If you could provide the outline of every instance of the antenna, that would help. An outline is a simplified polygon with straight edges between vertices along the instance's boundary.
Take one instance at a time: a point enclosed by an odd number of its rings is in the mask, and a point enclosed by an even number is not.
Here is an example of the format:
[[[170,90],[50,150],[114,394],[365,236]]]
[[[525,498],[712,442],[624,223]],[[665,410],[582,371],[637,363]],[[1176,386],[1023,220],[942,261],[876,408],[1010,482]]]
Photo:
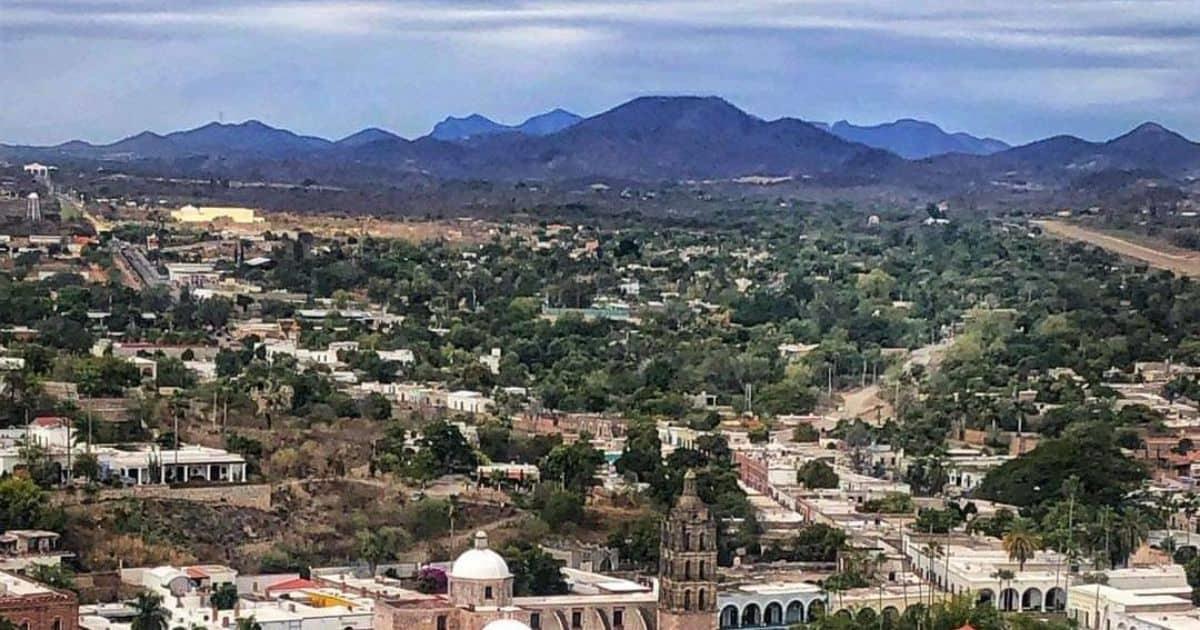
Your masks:
[[[224,115],[223,111],[219,111],[218,114],[218,122],[223,123],[224,121]]]

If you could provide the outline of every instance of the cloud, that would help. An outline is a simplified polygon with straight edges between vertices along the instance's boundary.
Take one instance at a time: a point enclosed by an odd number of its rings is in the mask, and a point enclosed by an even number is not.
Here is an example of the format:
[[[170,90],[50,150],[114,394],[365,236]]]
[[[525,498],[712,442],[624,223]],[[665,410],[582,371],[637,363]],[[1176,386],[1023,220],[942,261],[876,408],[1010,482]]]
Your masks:
[[[0,56],[14,60],[0,76],[0,88],[10,95],[0,107],[0,139],[55,141],[74,136],[102,139],[151,127],[167,130],[213,118],[216,112],[262,118],[310,132],[336,136],[366,125],[385,125],[414,136],[446,114],[479,111],[512,121],[557,105],[593,114],[633,95],[664,92],[720,94],[764,117],[850,118],[865,122],[916,115],[1015,140],[1028,139],[1050,124],[1069,126],[1051,131],[1109,135],[1128,122],[1165,115],[1194,135],[1200,135],[1200,88],[1190,66],[1200,54],[1200,2],[1171,0],[751,0],[395,0],[1,0]],[[58,99],[68,81],[71,100]]]

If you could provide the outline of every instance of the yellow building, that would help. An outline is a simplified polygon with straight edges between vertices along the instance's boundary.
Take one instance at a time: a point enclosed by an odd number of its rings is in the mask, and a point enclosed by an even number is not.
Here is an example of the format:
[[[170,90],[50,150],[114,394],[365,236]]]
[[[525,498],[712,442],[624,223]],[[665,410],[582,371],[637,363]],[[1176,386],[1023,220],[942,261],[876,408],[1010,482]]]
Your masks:
[[[189,204],[171,212],[172,219],[180,222],[191,223],[211,222],[225,220],[235,223],[243,224],[256,223],[263,221],[262,217],[257,217],[254,209],[241,207],[215,207],[211,206],[199,207]]]

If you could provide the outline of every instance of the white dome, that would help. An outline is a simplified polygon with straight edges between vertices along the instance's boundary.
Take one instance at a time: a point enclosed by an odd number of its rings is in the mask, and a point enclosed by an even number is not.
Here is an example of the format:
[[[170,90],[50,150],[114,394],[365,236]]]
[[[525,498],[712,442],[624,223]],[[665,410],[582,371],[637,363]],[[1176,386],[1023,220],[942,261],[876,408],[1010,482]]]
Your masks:
[[[488,580],[504,579],[512,577],[506,562],[502,556],[488,548],[486,532],[479,531],[474,535],[474,548],[466,551],[455,560],[450,572],[450,577],[455,579]],[[497,627],[490,630],[521,630],[520,628],[504,627]],[[518,622],[513,622],[522,626],[527,630],[529,628]],[[494,623],[509,620],[499,620]]]
[[[482,630],[531,630],[530,626],[518,620],[512,619],[497,619],[486,624]]]

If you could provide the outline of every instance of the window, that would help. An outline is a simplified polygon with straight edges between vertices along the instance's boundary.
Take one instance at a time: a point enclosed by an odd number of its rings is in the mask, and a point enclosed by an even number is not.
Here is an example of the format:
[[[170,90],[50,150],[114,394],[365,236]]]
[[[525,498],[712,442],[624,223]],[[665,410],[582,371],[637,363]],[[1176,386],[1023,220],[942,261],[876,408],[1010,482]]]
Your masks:
[[[55,617],[52,623],[52,630],[62,630],[62,623],[61,618]]]
[[[615,609],[613,612],[613,626],[619,628],[623,626],[623,609]]]
[[[700,589],[698,592],[698,609],[702,611],[706,609],[707,602],[706,591],[705,589]]]
[[[577,610],[572,612],[571,623],[571,628],[582,628],[582,612]]]
[[[530,626],[532,630],[540,630],[540,613],[535,612],[531,613],[530,620]]]
[[[703,531],[699,533],[699,543],[698,550],[705,551],[705,535]]]
[[[706,572],[706,560],[699,560],[699,568],[698,579],[703,580],[707,578],[705,578]]]
[[[484,598],[489,600],[493,598],[493,587],[487,585],[484,592]]]
[[[683,597],[683,606],[684,610],[691,610],[691,595],[692,595],[690,590],[685,590]]]
[[[445,615],[439,615],[436,619],[436,630],[446,630],[447,624],[447,619]]]
[[[691,580],[691,560],[686,560],[684,564],[684,580]]]

